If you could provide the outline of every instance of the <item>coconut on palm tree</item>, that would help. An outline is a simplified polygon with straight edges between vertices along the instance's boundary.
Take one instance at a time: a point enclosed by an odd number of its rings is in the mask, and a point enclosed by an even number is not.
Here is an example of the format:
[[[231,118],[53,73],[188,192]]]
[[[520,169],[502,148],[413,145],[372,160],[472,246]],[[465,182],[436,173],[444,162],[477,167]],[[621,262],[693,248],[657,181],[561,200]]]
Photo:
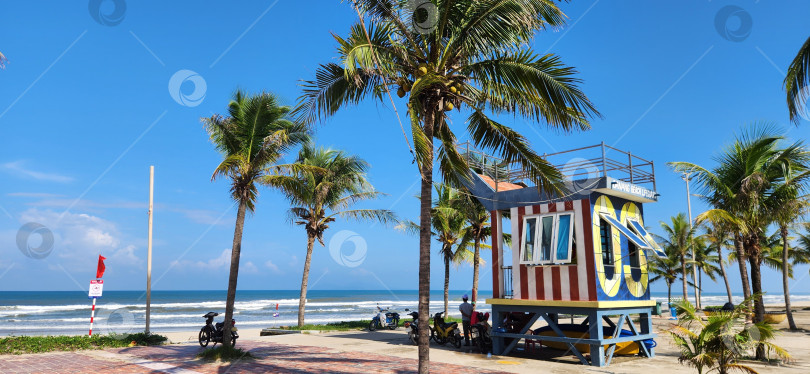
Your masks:
[[[664,236],[660,238],[664,247],[671,248],[675,253],[680,264],[682,281],[683,300],[688,300],[688,281],[687,272],[690,252],[693,247],[695,238],[695,228],[691,226],[684,213],[678,213],[677,215],[670,218],[670,223],[660,222],[661,227],[664,232]]]
[[[714,208],[698,216],[698,222],[707,219],[724,221],[733,227],[744,290],[748,287],[748,274],[743,265],[746,258],[751,266],[750,273],[751,288],[749,294],[754,296],[754,322],[761,322],[764,318],[764,306],[762,298],[762,281],[761,266],[763,262],[762,244],[766,228],[774,222],[779,199],[775,191],[786,183],[795,185],[804,184],[801,180],[784,180],[784,170],[806,171],[809,155],[801,143],[783,144],[785,139],[774,126],[767,124],[753,127],[737,136],[734,143],[723,151],[716,159],[718,166],[711,170],[691,163],[681,162],[670,163],[676,171],[695,173],[697,184],[703,189],[702,195]],[[757,359],[764,359],[764,346],[757,349]]]
[[[356,104],[370,97],[382,102],[387,98],[394,104],[391,88],[407,101],[407,113],[410,120],[409,142],[421,176],[419,252],[419,373],[429,372],[428,324],[430,283],[431,196],[433,188],[434,162],[438,159],[439,171],[445,181],[469,177],[468,164],[456,148],[456,134],[449,124],[453,107],[468,114],[465,124],[471,140],[480,148],[494,151],[507,162],[519,164],[541,191],[554,192],[562,188],[562,174],[529,146],[525,138],[508,126],[490,117],[490,113],[519,115],[536,123],[565,131],[589,129],[588,117],[599,114],[580,88],[576,72],[553,54],[537,54],[530,47],[534,34],[547,28],[561,26],[566,18],[553,0],[432,0],[420,7],[411,7],[411,2],[390,0],[353,0],[352,4],[360,17],[345,37],[335,36],[338,46],[338,62],[320,65],[313,80],[306,82],[297,114],[308,121],[331,116],[344,106]]]
[[[274,94],[263,92],[256,95],[249,95],[238,89],[228,106],[228,116],[216,115],[202,119],[204,127],[216,149],[222,154],[223,160],[216,168],[211,179],[229,178],[231,196],[238,205],[236,221],[232,247],[225,315],[225,321],[231,321],[233,314],[241,251],[241,244],[246,212],[254,212],[258,194],[257,183],[263,176],[273,173],[273,166],[281,158],[282,154],[295,145],[303,142],[309,138],[306,126],[287,119],[290,108],[279,104],[279,100]],[[231,346],[231,324],[225,323],[223,345]]]
[[[288,170],[284,175],[267,175],[262,178],[261,183],[281,190],[293,205],[289,212],[290,219],[305,228],[307,236],[307,247],[299,299],[298,326],[304,325],[307,288],[314,245],[316,240],[324,247],[323,234],[338,218],[352,220],[381,222],[387,224],[397,221],[393,211],[382,209],[349,209],[359,202],[378,198],[382,194],[374,189],[365,177],[369,165],[363,160],[340,151],[315,147],[306,142],[299,152],[295,165],[306,167]]]
[[[808,37],[789,66],[787,74],[784,80],[784,87],[787,93],[787,102],[790,118],[795,124],[798,124],[803,113],[807,113],[806,105],[810,92],[810,37]]]

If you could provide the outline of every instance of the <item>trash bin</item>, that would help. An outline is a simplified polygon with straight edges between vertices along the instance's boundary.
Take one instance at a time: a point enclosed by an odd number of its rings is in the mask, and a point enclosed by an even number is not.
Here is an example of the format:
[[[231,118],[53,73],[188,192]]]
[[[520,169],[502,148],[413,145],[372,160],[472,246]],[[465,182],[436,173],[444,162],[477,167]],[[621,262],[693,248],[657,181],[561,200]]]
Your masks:
[[[654,308],[652,314],[657,316],[662,314],[662,304],[660,301],[656,301],[655,307]]]
[[[670,319],[677,319],[677,308],[673,306],[674,307],[670,307],[670,311],[671,317]]]

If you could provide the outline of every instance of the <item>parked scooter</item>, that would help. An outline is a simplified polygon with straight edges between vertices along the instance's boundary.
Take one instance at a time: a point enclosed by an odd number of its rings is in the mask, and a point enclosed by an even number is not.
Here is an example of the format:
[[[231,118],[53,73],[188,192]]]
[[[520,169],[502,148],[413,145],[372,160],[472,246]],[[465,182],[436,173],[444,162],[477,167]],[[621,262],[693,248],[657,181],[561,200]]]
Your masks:
[[[418,331],[418,318],[419,314],[415,311],[407,314],[412,317],[412,321],[407,321],[403,324],[405,328],[409,328],[408,333],[408,337],[414,345],[418,345],[419,334]],[[408,309],[405,310],[408,311]]]
[[[461,348],[462,337],[457,322],[452,322],[446,323],[442,316],[445,312],[439,312],[434,315],[434,320],[431,332],[431,337],[437,344],[443,345],[449,342],[457,348]]]
[[[399,314],[396,312],[390,312],[389,309],[383,309],[378,306],[377,305],[378,313],[372,320],[369,325],[369,331],[374,331],[378,329],[387,328],[391,330],[397,329],[400,318]]]
[[[210,312],[203,316],[206,320],[206,325],[199,331],[199,343],[202,347],[206,347],[212,340],[214,342],[214,346],[218,343],[223,343],[223,337],[224,321],[215,324],[212,324],[214,317],[220,315],[214,312]],[[235,346],[236,341],[239,337],[234,319],[231,319],[231,346]]]
[[[474,322],[470,327],[470,332],[472,343],[472,345],[477,346],[481,353],[485,354],[492,351],[491,327],[488,322],[489,317],[489,313],[474,312],[473,318]]]

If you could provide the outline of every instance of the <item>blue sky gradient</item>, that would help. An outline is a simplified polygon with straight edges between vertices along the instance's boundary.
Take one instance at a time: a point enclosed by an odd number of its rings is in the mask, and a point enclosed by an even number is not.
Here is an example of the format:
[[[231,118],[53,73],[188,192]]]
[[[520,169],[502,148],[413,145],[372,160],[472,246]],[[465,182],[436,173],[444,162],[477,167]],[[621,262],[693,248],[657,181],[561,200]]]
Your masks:
[[[226,181],[210,181],[211,172],[221,159],[208,140],[198,118],[223,112],[234,89],[274,91],[292,106],[299,94],[299,79],[311,79],[318,64],[334,61],[335,44],[330,33],[345,34],[357,15],[345,1],[278,1],[225,3],[190,1],[127,1],[123,18],[97,22],[84,2],[5,2],[0,13],[0,49],[10,61],[0,75],[0,200],[0,290],[72,290],[85,286],[94,273],[97,253],[108,257],[107,289],[143,289],[145,280],[148,167],[155,164],[154,289],[225,289],[235,213]],[[683,181],[664,165],[670,161],[689,161],[712,166],[711,158],[744,124],[766,119],[783,125],[790,139],[807,139],[810,121],[795,127],[789,124],[782,83],[786,67],[810,31],[810,3],[801,1],[701,1],[673,2],[587,0],[561,4],[570,21],[566,27],[538,34],[532,47],[539,53],[552,52],[579,70],[583,89],[603,114],[586,133],[562,134],[519,118],[499,118],[525,135],[541,154],[605,142],[656,162],[660,203],[645,205],[646,222],[651,226],[687,208]],[[325,235],[327,247],[316,247],[309,285],[314,289],[415,289],[417,285],[418,240],[380,225],[336,222]],[[371,164],[370,179],[388,197],[362,206],[394,209],[402,218],[417,219],[418,175],[391,107],[369,101],[357,107],[347,108],[317,127],[316,142],[362,156]],[[287,203],[279,193],[263,189],[255,213],[246,220],[239,289],[293,289],[299,287],[306,233],[286,220]],[[55,233],[52,253],[42,260],[26,257],[16,246],[17,230],[27,222],[39,222]],[[168,88],[171,76],[183,69],[196,72],[205,82],[204,98],[194,106],[183,106],[172,98]],[[722,24],[733,34],[727,39],[716,28],[717,11],[734,4],[751,17],[750,34],[743,23],[739,41],[731,40],[741,26],[739,17]],[[468,289],[472,276],[471,266],[460,266],[451,276],[451,289]],[[765,272],[765,290],[778,293],[782,286],[777,272]],[[433,256],[432,288],[441,289],[442,273],[439,256]],[[794,291],[808,290],[807,267],[799,268]],[[329,251],[330,240],[340,232],[347,241],[342,252]],[[462,141],[464,113],[452,115]],[[491,277],[484,266],[481,289],[491,289]],[[111,14],[113,1],[103,1],[100,14]],[[188,81],[179,88],[187,96],[196,88]],[[694,216],[707,207],[693,198]],[[732,265],[732,285],[739,289],[737,270]],[[724,290],[720,284],[706,286],[708,292]],[[356,253],[351,242],[367,249]],[[663,284],[656,284],[652,291],[666,290]]]

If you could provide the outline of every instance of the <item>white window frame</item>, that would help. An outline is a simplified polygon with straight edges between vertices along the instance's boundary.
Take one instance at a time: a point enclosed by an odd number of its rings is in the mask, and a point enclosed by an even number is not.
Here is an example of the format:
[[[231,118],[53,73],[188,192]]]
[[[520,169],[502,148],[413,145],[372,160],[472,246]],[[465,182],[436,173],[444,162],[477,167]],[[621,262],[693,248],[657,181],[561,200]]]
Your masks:
[[[559,212],[524,216],[522,222],[524,230],[521,238],[519,263],[526,265],[537,265],[566,264],[571,263],[574,237],[575,237],[574,228],[575,214],[569,210],[563,212]],[[559,217],[564,215],[569,216],[569,236],[567,252],[568,254],[567,258],[557,258],[557,250],[559,230]],[[544,217],[553,217],[552,226],[551,230],[552,234],[550,248],[551,259],[541,261],[542,249],[541,243],[542,241],[542,222]],[[527,224],[530,219],[536,219],[532,258],[530,261],[523,260],[526,249],[526,233]]]

